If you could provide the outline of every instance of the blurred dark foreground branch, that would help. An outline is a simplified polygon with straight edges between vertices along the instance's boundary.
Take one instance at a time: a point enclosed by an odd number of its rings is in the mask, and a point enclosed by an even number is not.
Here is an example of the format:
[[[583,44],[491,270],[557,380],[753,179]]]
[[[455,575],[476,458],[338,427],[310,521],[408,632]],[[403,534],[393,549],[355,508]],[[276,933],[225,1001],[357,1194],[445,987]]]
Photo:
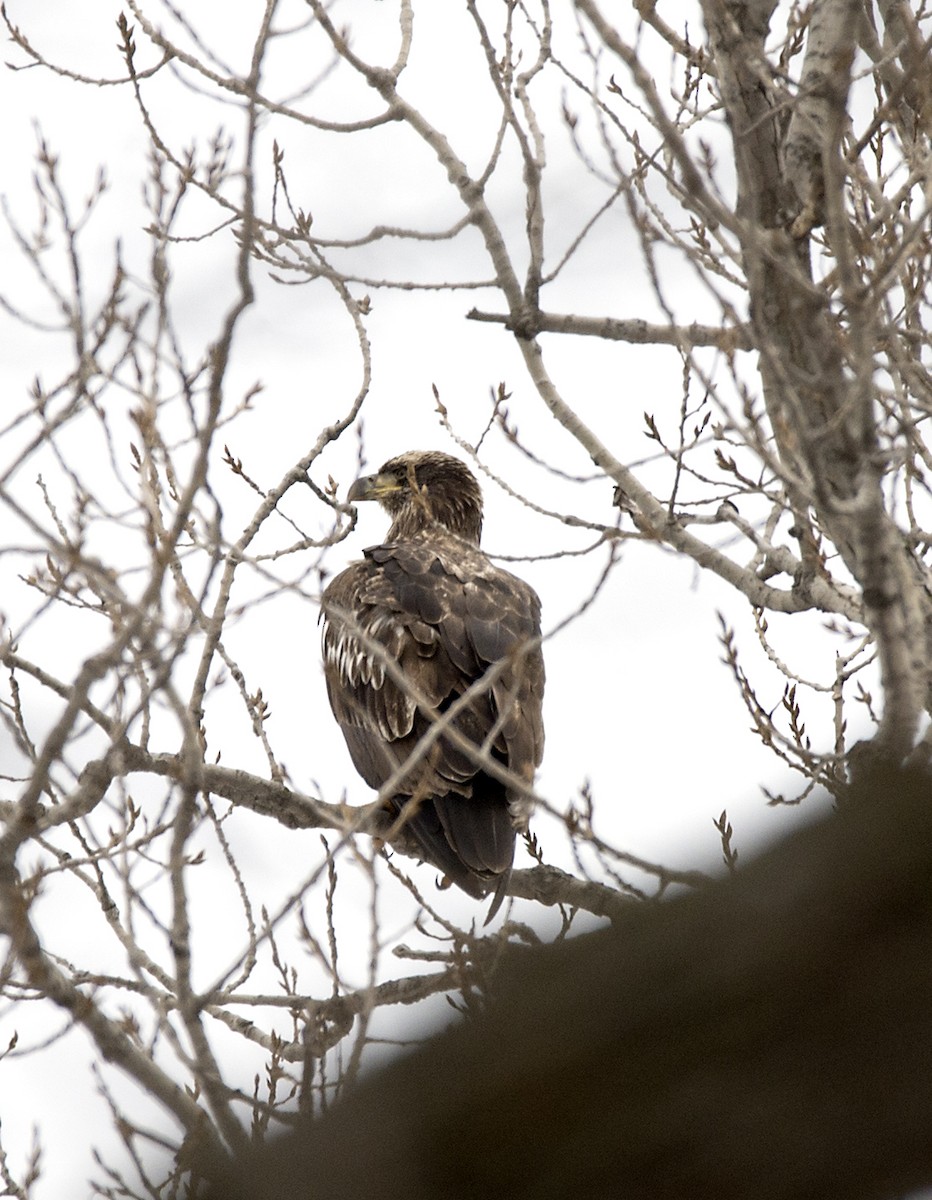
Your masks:
[[[881,1198],[932,1182],[932,885],[932,781],[920,773],[876,773],[857,787],[838,815],[787,840],[729,881],[669,902],[635,908],[609,932],[515,953],[497,979],[493,1004],[485,1015],[435,1038],[422,1049],[370,1077],[313,1125],[267,1145],[214,1184],[210,1200],[405,1197],[410,1200],[490,1195],[512,1198],[621,1195],[628,1200],[706,1196],[785,1200],[798,1197]]]

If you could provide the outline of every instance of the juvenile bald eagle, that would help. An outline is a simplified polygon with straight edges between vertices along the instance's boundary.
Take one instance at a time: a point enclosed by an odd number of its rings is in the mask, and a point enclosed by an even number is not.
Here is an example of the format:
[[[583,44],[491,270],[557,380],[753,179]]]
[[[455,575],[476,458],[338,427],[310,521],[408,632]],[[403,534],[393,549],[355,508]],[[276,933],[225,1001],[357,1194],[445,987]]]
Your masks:
[[[530,808],[525,796],[485,771],[469,746],[477,746],[519,778],[530,784],[543,752],[542,705],[544,670],[540,646],[540,601],[530,585],[495,566],[479,548],[483,499],[476,479],[463,462],[444,453],[412,451],[387,461],[377,474],[358,479],[347,494],[350,501],[378,500],[393,520],[384,543],[364,550],[364,559],[352,564],[329,584],[322,596],[324,670],[330,703],[359,774],[375,790],[397,777],[386,803],[415,841],[423,857],[475,898],[495,892],[490,917],[502,900],[512,865],[517,831],[526,828]],[[469,691],[469,698],[450,721],[466,746],[443,733],[431,741],[431,726]]]

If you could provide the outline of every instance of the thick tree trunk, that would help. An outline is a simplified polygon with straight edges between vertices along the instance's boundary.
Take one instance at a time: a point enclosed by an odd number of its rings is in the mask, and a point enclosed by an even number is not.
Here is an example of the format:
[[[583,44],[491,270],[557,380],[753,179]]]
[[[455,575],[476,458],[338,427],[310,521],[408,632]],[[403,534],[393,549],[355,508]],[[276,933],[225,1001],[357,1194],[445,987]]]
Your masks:
[[[878,645],[886,701],[878,745],[895,761],[911,751],[927,695],[930,607],[925,575],[886,509],[882,488],[884,465],[879,449],[874,384],[878,300],[857,267],[845,202],[846,166],[841,152],[860,13],[858,0],[816,0],[812,11],[801,78],[794,97],[775,77],[764,46],[772,5],[751,6],[740,0],[702,0],[718,86],[733,137],[738,190],[737,226],[748,287],[751,324],[759,354],[764,403],[796,518],[794,529],[806,569],[817,574],[825,568],[810,518],[828,535],[863,592],[866,622]],[[813,279],[808,235],[824,223],[826,243],[836,263],[831,286]],[[841,323],[833,313],[833,305],[844,311]]]
[[[499,981],[490,1013],[445,1035],[366,1081],[320,1123],[266,1148],[211,1194],[214,1200],[404,1197],[408,1200],[473,1200],[479,1196],[534,1200],[618,1196],[630,1200],[681,1200],[685,1197],[754,1200],[877,1200],[932,1181],[932,797],[932,784],[925,775],[876,777],[835,816],[780,845],[734,879],[692,896],[632,911],[613,931],[515,955]]]

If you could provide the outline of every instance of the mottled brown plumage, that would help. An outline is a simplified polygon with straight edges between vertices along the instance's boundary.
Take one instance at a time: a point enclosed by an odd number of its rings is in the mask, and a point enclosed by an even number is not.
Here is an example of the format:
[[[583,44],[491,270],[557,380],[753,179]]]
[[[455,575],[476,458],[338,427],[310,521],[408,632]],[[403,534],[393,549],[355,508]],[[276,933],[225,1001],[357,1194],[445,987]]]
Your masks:
[[[322,597],[324,668],[330,702],[358,772],[372,788],[380,790],[416,749],[414,760],[386,801],[416,840],[424,857],[470,894],[479,897],[495,891],[494,913],[503,895],[513,860],[516,831],[526,828],[529,809],[525,796],[484,771],[474,755],[443,734],[430,745],[418,746],[434,722],[425,707],[442,714],[490,671],[489,686],[479,686],[452,723],[458,732],[529,784],[543,753],[542,703],[544,671],[540,647],[540,604],[536,593],[520,579],[495,567],[481,550],[482,498],[475,477],[460,460],[439,452],[407,452],[387,462],[376,475],[358,480],[349,491],[349,500],[377,499],[393,519],[385,543],[372,548],[331,582]]]

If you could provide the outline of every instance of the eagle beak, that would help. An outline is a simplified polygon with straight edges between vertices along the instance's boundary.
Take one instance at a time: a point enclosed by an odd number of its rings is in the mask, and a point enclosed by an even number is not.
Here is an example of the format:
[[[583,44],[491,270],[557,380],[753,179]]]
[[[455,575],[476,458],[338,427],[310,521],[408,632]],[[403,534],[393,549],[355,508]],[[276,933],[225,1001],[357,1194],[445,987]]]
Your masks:
[[[358,479],[352,484],[347,494],[347,501],[351,502],[380,500],[385,496],[402,490],[402,485],[394,474],[389,473],[365,476]]]

